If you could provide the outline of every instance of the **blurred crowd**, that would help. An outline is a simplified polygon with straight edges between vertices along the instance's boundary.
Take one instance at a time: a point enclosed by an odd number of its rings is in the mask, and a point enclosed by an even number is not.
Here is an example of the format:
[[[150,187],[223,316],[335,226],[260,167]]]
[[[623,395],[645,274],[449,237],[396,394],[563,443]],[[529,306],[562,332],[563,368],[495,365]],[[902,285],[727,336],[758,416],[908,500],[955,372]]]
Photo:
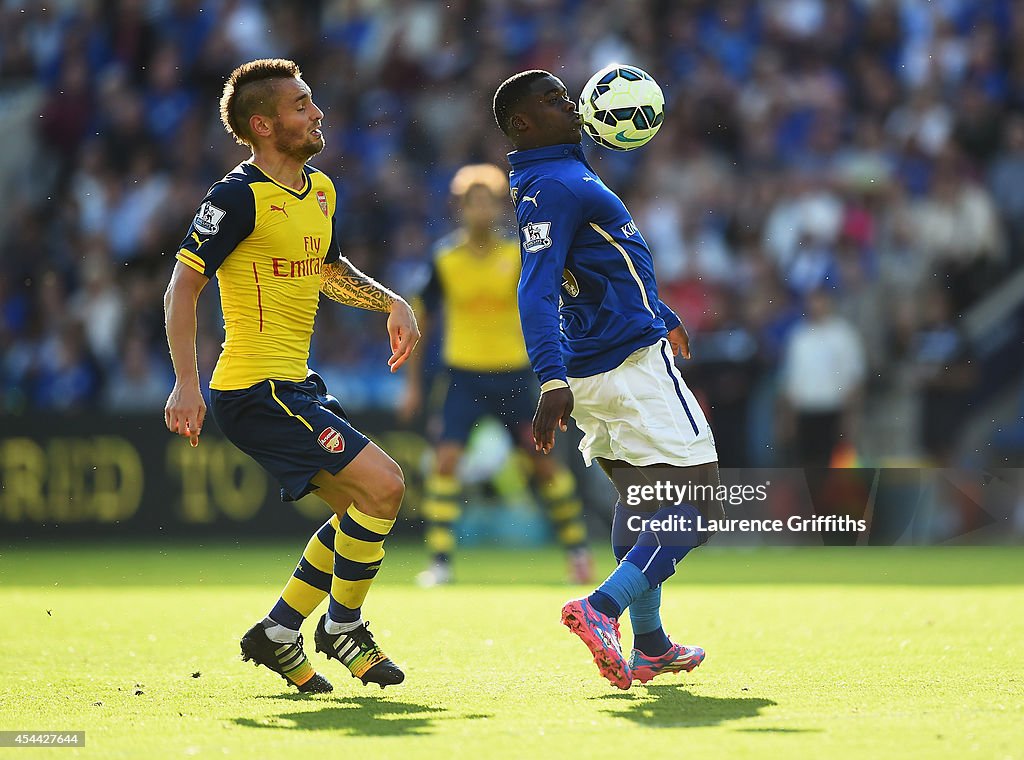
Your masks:
[[[691,334],[695,358],[683,370],[710,412],[723,463],[734,466],[817,460],[856,440],[874,394],[908,381],[925,407],[915,447],[935,461],[949,461],[976,382],[961,317],[1021,265],[1024,234],[1024,3],[1014,0],[452,0],[445,3],[408,0],[88,0],[42,3],[0,0],[0,94],[37,91],[31,161],[9,184],[0,243],[0,414],[42,409],[160,410],[172,382],[163,334],[161,297],[179,244],[207,187],[247,155],[222,131],[216,103],[227,72],[249,58],[281,55],[298,61],[324,115],[327,149],[314,161],[338,186],[342,250],[356,265],[406,295],[420,287],[433,242],[455,226],[446,186],[459,165],[487,160],[505,168],[508,145],[493,123],[489,102],[498,83],[522,68],[549,68],[575,93],[597,68],[616,60],[640,65],[661,83],[668,99],[663,131],[641,151],[619,154],[586,145],[598,172],[623,198],[654,253],[664,300],[679,312]],[[388,376],[384,327],[376,315],[328,306],[320,311],[311,362],[351,408],[393,405],[401,379]],[[200,302],[200,366],[207,381],[223,337],[214,282]]]

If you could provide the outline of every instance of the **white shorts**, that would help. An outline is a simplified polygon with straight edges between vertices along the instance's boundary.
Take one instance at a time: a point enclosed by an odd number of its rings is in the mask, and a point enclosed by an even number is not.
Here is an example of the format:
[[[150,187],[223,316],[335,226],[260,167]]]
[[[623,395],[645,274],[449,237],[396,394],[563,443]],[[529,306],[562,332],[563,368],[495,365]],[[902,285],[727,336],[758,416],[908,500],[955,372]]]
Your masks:
[[[718,457],[710,427],[702,410],[677,369],[668,340],[663,339],[653,345],[637,350],[615,369],[585,378],[567,378],[574,397],[573,417],[584,434],[579,448],[588,467],[595,458],[622,461],[638,466],[657,464],[691,466],[717,461]]]

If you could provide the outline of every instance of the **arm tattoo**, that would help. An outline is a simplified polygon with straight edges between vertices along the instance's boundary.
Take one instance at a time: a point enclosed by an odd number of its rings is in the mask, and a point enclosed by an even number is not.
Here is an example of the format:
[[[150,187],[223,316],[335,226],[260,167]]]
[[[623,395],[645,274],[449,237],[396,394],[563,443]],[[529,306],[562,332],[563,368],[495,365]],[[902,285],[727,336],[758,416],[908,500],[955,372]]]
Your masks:
[[[320,291],[333,300],[346,305],[378,312],[388,312],[394,302],[402,300],[399,296],[359,270],[343,257],[337,262],[324,265],[321,270]]]

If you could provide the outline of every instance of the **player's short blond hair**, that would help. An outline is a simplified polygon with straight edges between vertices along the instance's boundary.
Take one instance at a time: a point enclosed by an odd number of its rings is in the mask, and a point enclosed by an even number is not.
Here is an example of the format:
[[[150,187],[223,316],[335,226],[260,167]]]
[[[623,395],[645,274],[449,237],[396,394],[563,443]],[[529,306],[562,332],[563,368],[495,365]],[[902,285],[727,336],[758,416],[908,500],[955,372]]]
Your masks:
[[[450,191],[453,196],[462,199],[474,186],[483,186],[492,192],[495,196],[500,197],[508,193],[509,189],[507,175],[498,166],[491,164],[473,164],[464,166],[457,171],[450,184]]]
[[[251,117],[258,113],[270,116],[276,114],[275,91],[275,80],[301,77],[301,71],[296,63],[287,59],[276,58],[254,60],[241,65],[233,70],[225,84],[220,101],[220,116],[225,129],[241,145],[252,147],[252,135],[249,124]]]

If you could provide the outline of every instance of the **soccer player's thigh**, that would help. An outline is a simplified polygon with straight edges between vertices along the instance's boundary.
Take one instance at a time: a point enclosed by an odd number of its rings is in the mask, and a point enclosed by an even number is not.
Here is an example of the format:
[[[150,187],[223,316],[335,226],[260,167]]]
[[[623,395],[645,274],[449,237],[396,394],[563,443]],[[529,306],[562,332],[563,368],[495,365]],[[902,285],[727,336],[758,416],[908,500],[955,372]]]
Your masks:
[[[651,483],[642,467],[638,467],[624,461],[598,457],[596,461],[615,488],[618,495],[619,502],[623,504],[630,503],[632,494],[638,493],[641,487]],[[657,506],[645,502],[629,508],[639,511],[656,511]]]
[[[705,519],[719,521],[725,518],[724,506],[718,496],[721,484],[718,462],[710,462],[690,466],[652,465],[640,468],[642,476],[650,483],[669,482],[694,495],[689,501],[701,512]]]
[[[525,371],[494,373],[490,380],[487,394],[486,405],[488,413],[497,417],[508,431],[515,444],[530,456],[534,473],[541,482],[548,480],[559,467],[558,459],[543,455],[536,450],[532,433],[532,422],[539,391],[535,377],[530,369]]]
[[[302,386],[314,392],[304,399],[315,422],[315,429],[324,431],[321,436],[326,435],[327,448],[335,448],[336,440],[328,430],[339,432],[344,441],[352,440],[362,447],[351,461],[340,467],[330,465],[312,476],[310,483],[316,494],[327,503],[340,518],[352,503],[365,514],[391,520],[397,514],[404,492],[404,479],[400,467],[389,456],[352,426],[339,400],[330,394],[321,377],[313,373]]]
[[[450,369],[449,374],[449,382],[442,408],[442,426],[436,449],[436,460],[435,469],[442,475],[454,475],[471,432],[474,426],[483,414],[480,399],[483,394],[478,374],[460,370]]]
[[[314,490],[340,515],[355,500],[392,502],[401,482],[401,473],[397,465],[340,415],[325,407],[315,392],[314,382],[293,383],[281,381],[266,381],[245,389],[212,393],[212,410],[217,424],[232,443],[254,459],[279,481],[284,500],[296,500]]]
[[[340,518],[353,503],[363,514],[392,520],[397,514],[404,494],[404,477],[398,464],[350,423],[337,400],[327,394],[326,387],[318,375],[311,375],[305,382],[293,385],[277,384],[277,401],[308,428],[308,433],[292,440],[293,456],[302,457],[307,470],[308,486],[306,490],[316,493]]]
[[[404,477],[400,467],[389,455],[370,441],[350,462],[337,472],[322,469],[313,476],[311,482],[317,489],[314,493],[330,505],[333,511],[341,517],[352,503],[364,514],[385,519],[394,519],[397,515],[401,505],[405,489]]]
[[[627,503],[626,498],[631,493],[637,493],[639,488],[645,485],[655,485],[659,483],[668,483],[692,495],[687,501],[698,509],[706,520],[720,521],[726,517],[722,500],[718,498],[721,483],[718,462],[710,462],[689,466],[661,464],[637,466],[625,462],[599,458],[598,463],[614,485],[622,503]],[[656,511],[660,505],[652,504],[646,506],[642,504],[631,508],[637,511]]]

